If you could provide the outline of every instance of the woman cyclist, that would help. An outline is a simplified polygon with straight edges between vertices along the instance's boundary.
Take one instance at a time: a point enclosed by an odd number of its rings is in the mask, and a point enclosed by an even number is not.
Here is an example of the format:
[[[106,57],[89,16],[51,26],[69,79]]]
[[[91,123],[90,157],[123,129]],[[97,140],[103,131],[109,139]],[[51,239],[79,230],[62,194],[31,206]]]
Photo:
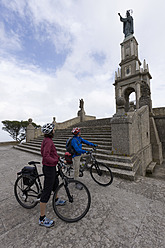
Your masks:
[[[39,225],[47,227],[50,227],[54,225],[54,221],[47,218],[46,215],[46,205],[50,198],[52,190],[53,191],[55,191],[59,183],[58,177],[56,174],[56,166],[58,162],[59,158],[54,144],[52,140],[53,139],[55,130],[54,129],[54,124],[50,123],[48,123],[43,126],[41,130],[44,134],[44,138],[41,145],[41,151],[43,168],[44,180],[44,186],[43,191],[41,195],[40,202],[40,212]],[[56,205],[63,205],[65,204],[65,200],[61,200],[61,199],[57,197],[56,200]]]

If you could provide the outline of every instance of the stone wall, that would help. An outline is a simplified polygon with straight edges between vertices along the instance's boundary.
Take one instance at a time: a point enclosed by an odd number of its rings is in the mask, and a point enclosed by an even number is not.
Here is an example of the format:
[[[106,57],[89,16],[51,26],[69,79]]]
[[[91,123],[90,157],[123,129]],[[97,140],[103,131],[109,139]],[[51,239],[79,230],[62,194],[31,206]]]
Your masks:
[[[164,117],[165,117],[165,107],[161,107],[159,108],[153,108],[153,113],[155,116]]]
[[[56,130],[57,129],[66,129],[66,128],[78,125],[78,127],[81,123],[80,119],[82,118],[79,116],[74,118],[61,123],[55,123]],[[94,116],[85,115],[84,117],[84,121],[91,121],[96,120],[96,117]]]
[[[74,118],[61,123],[55,123],[55,129],[65,129],[73,125],[75,125],[80,122],[80,116]]]
[[[21,142],[15,141],[9,141],[5,142],[0,142],[0,146],[4,146],[13,145],[17,145]]]
[[[110,122],[111,118],[104,118],[100,119],[88,120],[89,121],[79,123],[79,127],[84,126],[82,127],[94,126],[98,126],[102,127],[103,126],[110,125]]]

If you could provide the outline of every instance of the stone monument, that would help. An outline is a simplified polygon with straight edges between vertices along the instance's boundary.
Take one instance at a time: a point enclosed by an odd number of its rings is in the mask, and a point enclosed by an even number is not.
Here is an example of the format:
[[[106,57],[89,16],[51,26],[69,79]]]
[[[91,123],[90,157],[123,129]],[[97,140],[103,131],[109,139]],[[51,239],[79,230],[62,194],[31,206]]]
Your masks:
[[[154,161],[158,163],[162,163],[161,145],[152,116],[152,106],[150,84],[151,74],[150,74],[148,65],[145,60],[141,69],[141,63],[138,56],[138,43],[136,39],[133,35],[134,31],[133,26],[133,19],[130,14],[130,11],[127,10],[126,14],[126,18],[122,18],[119,13],[120,19],[123,23],[123,32],[125,36],[123,41],[121,44],[121,61],[119,65],[120,67],[116,73],[115,71],[115,84],[116,112],[111,120],[112,138],[112,150],[113,156],[117,156],[116,158],[120,163],[123,159],[122,157],[126,156],[130,158],[130,163],[134,160],[134,172],[144,176],[149,165]],[[130,96],[133,92],[136,98],[135,102],[130,101]],[[155,157],[154,153],[158,154]]]
[[[126,14],[126,18],[122,18],[119,12],[118,14],[120,17],[120,21],[123,22],[123,33],[125,34],[125,38],[126,37],[134,33],[133,22],[133,18],[130,14],[131,10],[127,10]]]

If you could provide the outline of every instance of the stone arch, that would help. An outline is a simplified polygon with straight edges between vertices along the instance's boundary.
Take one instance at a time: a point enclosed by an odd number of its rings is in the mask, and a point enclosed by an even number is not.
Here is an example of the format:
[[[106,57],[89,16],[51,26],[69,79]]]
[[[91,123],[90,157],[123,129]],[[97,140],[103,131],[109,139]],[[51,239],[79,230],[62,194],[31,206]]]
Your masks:
[[[134,87],[129,87],[131,86],[127,87],[124,91],[125,106],[125,111],[128,112],[130,108],[130,103],[129,98],[130,96],[134,91],[135,95],[136,98],[136,89],[135,91]]]

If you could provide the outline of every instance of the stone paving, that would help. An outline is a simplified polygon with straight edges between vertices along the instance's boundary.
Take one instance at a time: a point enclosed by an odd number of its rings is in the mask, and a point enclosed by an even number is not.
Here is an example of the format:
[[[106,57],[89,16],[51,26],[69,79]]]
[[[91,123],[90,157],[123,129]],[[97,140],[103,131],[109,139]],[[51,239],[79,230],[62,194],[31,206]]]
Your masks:
[[[91,193],[92,201],[90,210],[84,218],[78,222],[69,224],[64,222],[57,217],[53,211],[51,198],[47,207],[47,217],[55,219],[55,226],[49,229],[38,225],[39,211],[39,204],[33,209],[29,210],[24,208],[19,205],[15,198],[13,188],[16,177],[16,173],[31,160],[41,161],[41,157],[33,154],[27,153],[13,149],[12,146],[2,146],[0,149],[0,186],[1,190],[0,199],[1,208],[0,221],[0,247],[5,248],[33,248],[37,247],[46,248],[52,247],[59,248],[147,248],[165,248],[165,172],[164,174],[165,162],[162,167],[161,177],[157,171],[157,175],[150,177],[140,177],[134,182],[129,181],[117,178],[114,178],[113,184],[107,187],[102,187],[96,184],[91,178],[87,171],[82,180],[88,187]]]

